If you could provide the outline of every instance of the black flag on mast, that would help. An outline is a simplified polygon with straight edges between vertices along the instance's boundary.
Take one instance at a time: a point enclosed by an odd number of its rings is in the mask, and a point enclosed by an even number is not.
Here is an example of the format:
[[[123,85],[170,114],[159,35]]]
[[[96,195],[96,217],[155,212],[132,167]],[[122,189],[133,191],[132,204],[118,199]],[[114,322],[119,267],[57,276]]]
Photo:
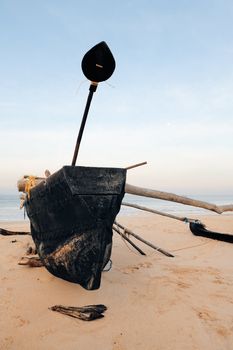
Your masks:
[[[76,143],[75,149],[72,162],[72,166],[75,166],[82,137],[85,125],[91,102],[93,94],[96,91],[98,83],[106,80],[110,78],[113,73],[115,69],[116,63],[115,65],[115,60],[107,44],[103,41],[102,41],[87,52],[84,56],[82,62],[82,69],[84,74],[91,83],[89,90],[89,93],[80,128]]]

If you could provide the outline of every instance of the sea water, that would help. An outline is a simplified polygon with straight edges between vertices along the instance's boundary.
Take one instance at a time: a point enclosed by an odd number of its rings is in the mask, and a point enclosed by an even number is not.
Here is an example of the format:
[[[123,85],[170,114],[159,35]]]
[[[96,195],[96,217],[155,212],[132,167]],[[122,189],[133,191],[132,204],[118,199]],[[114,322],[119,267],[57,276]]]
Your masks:
[[[177,215],[183,216],[196,215],[198,219],[198,215],[216,215],[215,213],[208,210],[180,204],[168,201],[160,200],[126,194],[123,201],[154,209],[162,212]],[[20,204],[19,194],[0,194],[0,221],[19,221],[28,220],[27,216],[24,209],[19,210]],[[204,201],[219,205],[229,204],[233,203],[233,195],[190,195],[188,197],[195,199]],[[143,212],[140,210],[124,206],[121,207],[120,215],[135,215]],[[228,215],[232,213],[230,212],[226,213],[223,215]]]
[[[0,194],[0,221],[23,221],[25,216],[24,213],[24,209],[20,209],[20,197],[19,195],[9,194]]]

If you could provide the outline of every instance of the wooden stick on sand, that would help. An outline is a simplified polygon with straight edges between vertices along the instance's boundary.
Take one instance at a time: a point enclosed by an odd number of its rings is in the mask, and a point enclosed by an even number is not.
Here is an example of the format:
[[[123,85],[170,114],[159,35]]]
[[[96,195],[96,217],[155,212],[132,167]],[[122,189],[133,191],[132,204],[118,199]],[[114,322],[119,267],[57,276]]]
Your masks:
[[[132,231],[115,221],[115,227],[119,227],[120,228],[125,232],[131,235],[137,239],[138,240],[149,246],[157,251],[158,251],[166,256],[170,257],[174,257],[175,256],[161,248],[156,246],[142,238],[136,234]]]
[[[116,223],[116,226],[113,226],[113,230],[116,232],[125,240],[135,248],[133,249],[135,249],[142,255],[146,255],[143,251],[130,240],[125,234],[121,232],[117,226],[118,226]]]
[[[30,232],[12,231],[0,228],[0,234],[4,236],[19,235],[30,235]]]
[[[181,217],[171,214],[166,213],[153,209],[143,206],[138,205],[133,203],[123,202],[122,201],[122,205],[134,208],[145,211],[149,212],[163,216],[167,217],[181,221],[186,222],[197,222],[197,220],[185,217]]]

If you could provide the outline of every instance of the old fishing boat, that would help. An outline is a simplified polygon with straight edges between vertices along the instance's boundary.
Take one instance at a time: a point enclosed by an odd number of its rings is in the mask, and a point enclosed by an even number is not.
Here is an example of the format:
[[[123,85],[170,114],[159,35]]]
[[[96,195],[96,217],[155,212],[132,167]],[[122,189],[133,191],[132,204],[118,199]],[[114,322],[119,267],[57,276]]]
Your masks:
[[[112,247],[112,227],[116,216],[119,211],[124,193],[126,170],[115,168],[100,168],[73,166],[65,166],[60,170],[30,190],[30,197],[24,202],[31,225],[31,233],[41,260],[47,269],[56,276],[72,282],[78,283],[87,289],[99,289],[102,270],[110,259]]]
[[[125,192],[136,195],[149,197],[176,202],[203,208],[220,213],[233,209],[233,205],[220,206],[175,195],[175,194],[136,187],[125,183],[127,168],[104,168],[76,166],[77,157],[87,117],[93,94],[96,90],[99,82],[106,80],[111,76],[115,68],[115,61],[110,50],[105,42],[101,42],[86,53],[82,61],[82,68],[85,75],[91,82],[89,93],[76,144],[71,166],[65,166],[55,173],[34,183],[26,189],[18,189],[27,193],[24,205],[31,223],[31,234],[36,246],[39,257],[43,264],[53,275],[72,282],[78,283],[88,290],[99,288],[101,281],[101,273],[110,259],[112,247],[112,229],[119,233],[120,225],[114,227],[114,220],[120,209],[121,204],[134,207],[141,210],[145,210],[189,223],[191,231],[195,234],[217,239],[218,234],[207,230],[199,221],[183,217],[178,217],[128,203],[121,203]],[[220,234],[222,240],[231,241],[232,237],[227,234],[224,236]],[[126,240],[125,232],[121,233]],[[165,252],[167,256],[174,256]],[[30,178],[26,185],[30,184]]]
[[[110,258],[112,246],[112,226],[116,216],[119,211],[124,193],[126,174],[126,170],[117,168],[100,168],[75,166],[79,148],[89,109],[93,94],[96,90],[99,82],[107,80],[112,74],[115,68],[115,60],[109,48],[104,41],[95,46],[84,55],[82,62],[82,69],[84,74],[91,82],[87,101],[78,136],[71,166],[65,166],[57,172],[30,190],[25,202],[25,206],[31,225],[31,233],[41,260],[46,268],[53,274],[66,280],[77,283],[88,289],[99,289],[101,278],[101,273]]]

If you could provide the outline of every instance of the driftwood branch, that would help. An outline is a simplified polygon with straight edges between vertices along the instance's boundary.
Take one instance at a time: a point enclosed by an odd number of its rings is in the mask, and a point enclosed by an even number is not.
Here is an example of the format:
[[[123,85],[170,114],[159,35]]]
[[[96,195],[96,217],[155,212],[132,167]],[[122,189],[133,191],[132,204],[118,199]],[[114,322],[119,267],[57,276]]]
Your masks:
[[[49,308],[50,310],[58,312],[67,315],[71,317],[81,319],[79,320],[89,321],[104,317],[103,313],[107,310],[107,306],[100,304],[96,305],[89,305],[81,307],[74,307],[58,305],[55,305]]]
[[[186,197],[181,196],[171,193],[154,190],[131,185],[130,184],[126,184],[125,188],[125,192],[130,194],[147,197],[159,199],[169,201],[175,202],[183,204],[202,208],[213,211],[219,214],[220,214],[226,211],[233,211],[233,204],[218,206],[214,204],[203,201],[196,200]]]
[[[18,265],[28,265],[30,267],[40,267],[44,266],[42,262],[39,257],[22,257],[20,261],[19,260]]]
[[[159,247],[158,247],[142,238],[136,234],[132,231],[115,221],[115,228],[116,226],[120,228],[125,232],[128,234],[132,235],[134,237],[138,240],[149,246],[157,251],[158,251],[163,254],[169,257],[175,257],[172,254]]]
[[[30,235],[30,232],[12,231],[0,228],[0,234],[5,236],[18,235]]]

